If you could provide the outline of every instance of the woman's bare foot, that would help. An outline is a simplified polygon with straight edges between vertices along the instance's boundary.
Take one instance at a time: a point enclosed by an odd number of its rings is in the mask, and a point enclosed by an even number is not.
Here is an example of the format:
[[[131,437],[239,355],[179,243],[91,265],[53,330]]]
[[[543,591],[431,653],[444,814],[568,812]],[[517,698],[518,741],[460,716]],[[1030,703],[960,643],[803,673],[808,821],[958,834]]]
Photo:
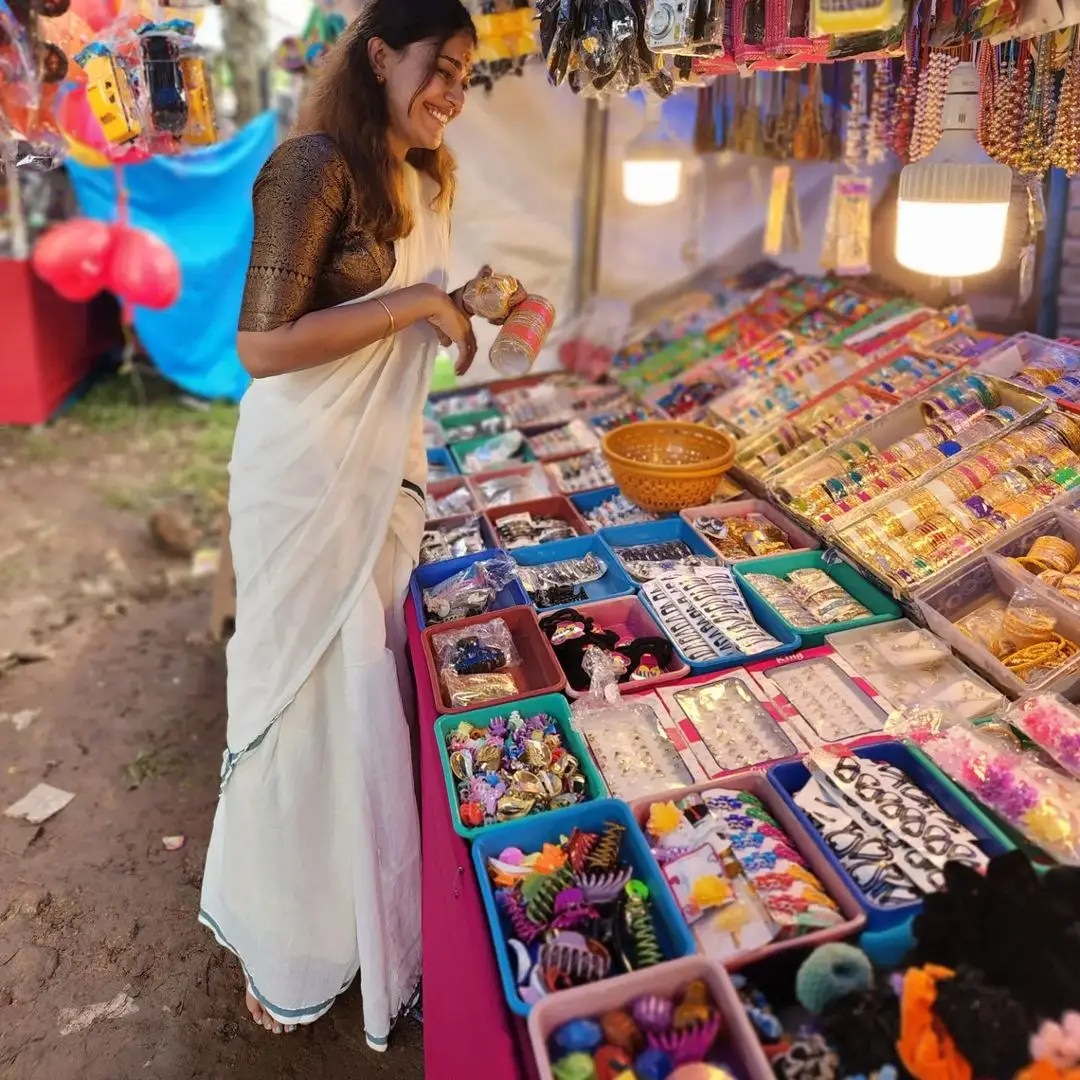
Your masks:
[[[254,996],[250,989],[246,990],[245,1003],[252,1018],[255,1022],[268,1031],[275,1034],[288,1033],[295,1030],[295,1025],[283,1025],[273,1019]]]

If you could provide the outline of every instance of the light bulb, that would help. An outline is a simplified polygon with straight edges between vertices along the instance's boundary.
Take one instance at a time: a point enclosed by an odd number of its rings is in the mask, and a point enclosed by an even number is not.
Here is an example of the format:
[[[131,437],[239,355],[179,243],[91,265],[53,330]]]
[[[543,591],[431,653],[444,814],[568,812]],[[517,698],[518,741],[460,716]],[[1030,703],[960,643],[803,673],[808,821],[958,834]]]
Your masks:
[[[675,202],[681,194],[684,162],[687,157],[687,148],[678,140],[666,135],[662,127],[662,106],[660,100],[649,98],[646,103],[646,117],[644,130],[628,144],[623,160],[623,193],[627,201],[633,204],[652,207],[665,205]]]
[[[920,161],[907,166],[901,171],[897,219],[896,258],[903,267],[935,277],[962,278],[986,272],[996,267],[1002,258],[1013,177],[1009,167],[992,162],[979,145],[975,135],[978,113],[978,77],[973,63],[961,62],[951,72],[943,110],[941,139],[930,154]]]
[[[681,193],[683,164],[678,160],[633,160],[628,158],[623,164],[623,193],[628,202],[643,206],[660,206],[675,202]]]

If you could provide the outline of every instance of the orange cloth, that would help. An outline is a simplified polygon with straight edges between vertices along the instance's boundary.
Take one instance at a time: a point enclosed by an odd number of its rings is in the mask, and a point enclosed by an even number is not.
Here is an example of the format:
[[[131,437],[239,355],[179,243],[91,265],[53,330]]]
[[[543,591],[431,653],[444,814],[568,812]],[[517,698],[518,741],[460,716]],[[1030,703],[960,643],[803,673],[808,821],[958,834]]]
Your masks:
[[[1080,1080],[1080,1066],[1062,1070],[1047,1060],[1041,1060],[1033,1063],[1017,1074],[1016,1080]]]
[[[912,968],[905,972],[901,1005],[901,1029],[897,1047],[901,1059],[908,1072],[918,1080],[972,1080],[972,1070],[970,1065],[957,1049],[951,1037],[933,1013],[937,981],[954,977],[954,972],[946,968],[928,964],[925,968]],[[1040,1077],[1030,1080],[1046,1080]]]

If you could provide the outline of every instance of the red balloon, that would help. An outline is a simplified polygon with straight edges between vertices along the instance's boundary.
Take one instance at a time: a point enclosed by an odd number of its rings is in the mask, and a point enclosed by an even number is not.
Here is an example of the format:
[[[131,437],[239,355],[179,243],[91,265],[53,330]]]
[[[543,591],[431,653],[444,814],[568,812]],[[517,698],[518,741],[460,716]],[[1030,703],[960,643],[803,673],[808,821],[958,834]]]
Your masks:
[[[162,310],[172,305],[179,296],[181,284],[180,268],[174,253],[160,238],[143,230],[119,225],[116,230],[116,237],[108,270],[108,287],[128,304]]]
[[[89,25],[90,29],[96,34],[112,24],[117,18],[117,5],[111,0],[71,0],[70,9]]]
[[[73,301],[88,300],[107,286],[106,276],[114,243],[114,227],[105,223],[84,218],[75,218],[49,229],[37,242],[32,255],[32,264],[36,273],[62,296]]]

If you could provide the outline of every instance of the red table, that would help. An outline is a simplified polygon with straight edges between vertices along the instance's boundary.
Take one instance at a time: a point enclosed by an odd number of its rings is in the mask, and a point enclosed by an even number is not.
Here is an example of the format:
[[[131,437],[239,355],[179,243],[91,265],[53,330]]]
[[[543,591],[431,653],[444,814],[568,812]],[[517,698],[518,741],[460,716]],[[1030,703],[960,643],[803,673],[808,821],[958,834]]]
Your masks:
[[[489,930],[467,843],[454,832],[435,732],[436,708],[420,643],[420,632],[414,606],[406,603],[410,656],[414,670],[420,731],[421,789],[424,1055],[426,1080],[456,1080],[471,1075],[503,1080],[520,1080],[536,1075],[524,1022],[509,1011],[503,996]]]

